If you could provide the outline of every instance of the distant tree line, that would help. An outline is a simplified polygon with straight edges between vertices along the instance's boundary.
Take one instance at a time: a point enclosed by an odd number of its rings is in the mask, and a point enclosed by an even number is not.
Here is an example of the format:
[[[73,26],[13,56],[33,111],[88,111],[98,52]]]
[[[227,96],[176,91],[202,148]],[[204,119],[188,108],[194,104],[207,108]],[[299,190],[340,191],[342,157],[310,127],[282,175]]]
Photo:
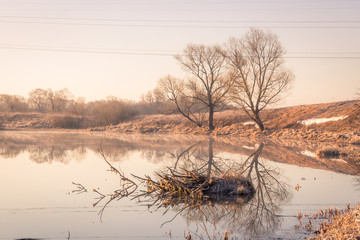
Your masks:
[[[5,94],[0,94],[0,112],[30,112],[51,113],[59,117],[54,118],[55,125],[61,127],[68,127],[72,128],[113,125],[126,121],[139,114],[151,114],[155,111],[159,111],[153,107],[153,110],[149,110],[148,105],[153,105],[150,103],[146,103],[142,101],[138,102],[120,99],[116,97],[110,96],[103,100],[87,102],[81,97],[75,99],[73,94],[66,88],[60,90],[44,89],[37,88],[28,93],[28,97],[26,98],[22,96]],[[83,122],[85,118],[88,119],[86,123]],[[65,115],[65,117],[60,117]]]

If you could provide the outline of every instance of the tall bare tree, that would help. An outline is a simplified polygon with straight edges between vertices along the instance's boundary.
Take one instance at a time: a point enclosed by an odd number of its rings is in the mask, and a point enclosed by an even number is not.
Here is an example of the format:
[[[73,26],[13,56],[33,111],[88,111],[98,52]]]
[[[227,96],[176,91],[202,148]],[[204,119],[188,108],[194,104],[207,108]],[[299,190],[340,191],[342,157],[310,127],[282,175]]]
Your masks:
[[[185,49],[183,54],[174,56],[175,58],[180,64],[186,72],[190,74],[190,78],[186,81],[182,87],[186,88],[185,91],[186,95],[190,98],[192,103],[198,103],[205,106],[207,108],[208,116],[208,123],[209,129],[214,130],[214,126],[213,119],[215,108],[221,105],[225,97],[232,85],[232,78],[229,78],[226,58],[220,46],[216,46],[194,45],[190,44]]]
[[[226,55],[236,74],[236,78],[232,92],[232,99],[241,106],[252,120],[256,122],[260,130],[265,130],[263,122],[260,116],[260,112],[270,104],[275,103],[280,100],[281,94],[290,87],[290,84],[293,80],[293,73],[284,67],[284,62],[283,57],[285,51],[276,35],[272,33],[257,29],[252,29],[243,37],[239,39],[231,38],[227,45],[227,51]]]

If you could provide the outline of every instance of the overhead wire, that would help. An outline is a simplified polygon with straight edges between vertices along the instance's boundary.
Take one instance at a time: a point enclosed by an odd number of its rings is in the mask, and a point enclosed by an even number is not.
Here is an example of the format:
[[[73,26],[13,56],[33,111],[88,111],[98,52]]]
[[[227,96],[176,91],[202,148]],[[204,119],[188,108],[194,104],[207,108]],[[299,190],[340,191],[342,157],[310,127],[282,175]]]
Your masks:
[[[162,25],[156,24],[158,25],[150,24],[122,24],[100,23],[85,23],[63,22],[50,22],[28,21],[24,21],[4,20],[0,20],[0,23],[8,23],[31,24],[38,24],[57,25],[61,25],[94,26],[100,26],[123,27],[131,27],[154,28],[197,28],[220,29],[225,29],[223,28],[232,29],[245,29],[253,26],[252,25],[242,26],[218,25]],[[340,26],[255,26],[258,28],[284,29],[359,29],[360,26],[345,26]]]
[[[91,21],[115,21],[120,22],[118,21],[127,22],[173,22],[200,23],[258,23],[360,23],[360,20],[185,20],[177,19],[173,20],[169,19],[130,19],[126,18],[122,19],[110,18],[77,18],[71,17],[67,18],[61,17],[49,17],[29,16],[7,15],[0,15],[0,18],[7,18],[30,19],[35,19],[58,20],[68,20]]]
[[[250,26],[226,25],[188,25],[191,23],[226,23],[230,24],[239,23],[256,23],[261,24],[265,23],[276,24],[322,24],[326,23],[337,24],[342,24],[346,23],[351,25],[343,26],[324,26],[317,25],[315,26],[301,26],[297,25],[289,26],[281,26],[277,25],[273,26],[261,26],[258,28],[285,28],[289,29],[296,28],[334,28],[341,29],[352,28],[356,29],[360,28],[359,24],[360,20],[271,20],[267,21],[263,20],[221,20],[217,21],[211,20],[177,20],[155,19],[126,19],[104,18],[74,18],[52,17],[26,16],[0,15],[0,23],[50,24],[65,25],[105,26],[134,27],[149,27],[172,28],[247,28]],[[49,46],[19,45],[7,44],[0,44],[0,49],[24,50],[35,51],[62,52],[84,53],[107,54],[130,55],[153,56],[174,56],[174,54],[178,54],[181,52],[175,51],[144,50],[128,49],[92,48],[67,47]],[[294,58],[331,59],[360,59],[360,53],[352,52],[327,52],[319,53],[299,52],[290,54],[289,52],[284,58]],[[59,20],[64,21],[100,21],[123,22],[127,23],[131,22],[142,23],[140,22],[153,23],[170,23],[170,25],[156,24],[137,24],[82,22],[58,22]],[[47,20],[45,21],[37,21],[3,20],[4,18],[21,19],[36,19]],[[171,23],[190,23],[185,25],[171,25]],[[56,22],[48,21],[49,20],[56,20]],[[303,56],[305,54],[308,56]]]
[[[259,28],[292,29],[307,28],[320,29],[318,28],[331,29],[356,29],[360,28],[359,24],[360,20],[188,20],[174,19],[176,20],[168,19],[130,19],[126,18],[122,19],[108,18],[78,18],[50,17],[28,16],[4,15],[0,15],[0,23],[29,24],[39,24],[62,25],[96,26],[125,27],[163,28],[234,28],[236,29],[252,27],[251,26],[237,25],[233,24],[262,24]],[[32,21],[23,21],[29,19]],[[200,25],[192,25],[195,23]],[[298,25],[300,24],[308,24],[306,25]],[[137,23],[135,24],[128,24],[130,23]],[[209,25],[210,22],[213,25]],[[293,24],[290,26],[287,24]],[[264,24],[269,24],[265,26]]]
[[[163,56],[172,57],[176,54],[182,54],[178,51],[152,50],[121,49],[99,48],[85,48],[69,47],[41,46],[19,45],[6,45],[0,44],[0,49],[17,50],[41,51],[50,52],[58,52],[81,53],[104,54],[123,55],[146,56]],[[360,52],[292,52],[286,54],[283,58],[296,59],[360,59]],[[299,54],[303,55],[304,53],[311,56],[299,56]],[[338,54],[342,54],[344,56],[339,56]],[[330,53],[334,56],[329,56]],[[352,56],[347,56],[351,54]],[[359,55],[355,57],[354,55]]]

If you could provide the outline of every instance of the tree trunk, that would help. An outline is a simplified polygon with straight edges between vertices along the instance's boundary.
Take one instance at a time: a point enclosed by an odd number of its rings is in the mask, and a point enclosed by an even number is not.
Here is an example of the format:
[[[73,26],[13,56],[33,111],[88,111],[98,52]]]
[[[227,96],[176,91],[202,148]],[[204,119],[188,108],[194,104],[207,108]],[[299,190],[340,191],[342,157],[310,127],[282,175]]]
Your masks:
[[[213,107],[209,107],[209,128],[210,130],[214,130],[215,128],[213,124],[213,121],[214,111]]]
[[[262,121],[259,115],[259,112],[256,112],[254,113],[256,122],[258,126],[261,131],[265,131],[263,130],[265,129]]]
[[[213,160],[213,144],[214,140],[213,138],[209,138],[209,147],[208,145],[209,149],[208,148],[209,152],[208,161],[208,168],[207,177],[210,178],[211,176],[211,170],[213,163],[214,165]]]

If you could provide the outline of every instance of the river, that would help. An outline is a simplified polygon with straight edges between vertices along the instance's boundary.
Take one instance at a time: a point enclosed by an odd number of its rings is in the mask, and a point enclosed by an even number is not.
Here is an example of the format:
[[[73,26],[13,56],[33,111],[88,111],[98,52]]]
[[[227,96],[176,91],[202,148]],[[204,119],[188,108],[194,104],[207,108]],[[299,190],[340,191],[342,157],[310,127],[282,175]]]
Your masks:
[[[266,239],[271,238],[302,239],[310,234],[305,228],[305,222],[301,226],[296,216],[300,212],[306,214],[315,212],[322,208],[335,207],[343,210],[349,203],[352,207],[360,202],[360,176],[358,160],[347,157],[324,159],[316,157],[315,153],[324,143],[287,142],[289,143],[257,142],[247,139],[225,138],[214,138],[206,136],[191,137],[184,135],[129,135],[107,136],[100,134],[70,132],[0,131],[0,187],[1,191],[0,210],[0,239],[19,239],[23,238],[44,239],[183,239],[189,234],[195,239],[222,239],[226,231],[235,239]],[[236,173],[250,179],[255,189],[255,195],[239,201],[210,202],[193,207],[182,204],[161,205],[150,197],[127,197],[111,199],[111,195],[120,188],[119,176],[113,171],[109,171],[110,167],[99,153],[100,147],[110,164],[130,179],[134,175],[156,179],[158,173],[174,169],[180,172],[195,170],[205,176],[220,176],[231,173]],[[345,145],[341,147],[360,152],[359,146]],[[139,186],[138,193],[145,189],[137,179],[133,179]]]

